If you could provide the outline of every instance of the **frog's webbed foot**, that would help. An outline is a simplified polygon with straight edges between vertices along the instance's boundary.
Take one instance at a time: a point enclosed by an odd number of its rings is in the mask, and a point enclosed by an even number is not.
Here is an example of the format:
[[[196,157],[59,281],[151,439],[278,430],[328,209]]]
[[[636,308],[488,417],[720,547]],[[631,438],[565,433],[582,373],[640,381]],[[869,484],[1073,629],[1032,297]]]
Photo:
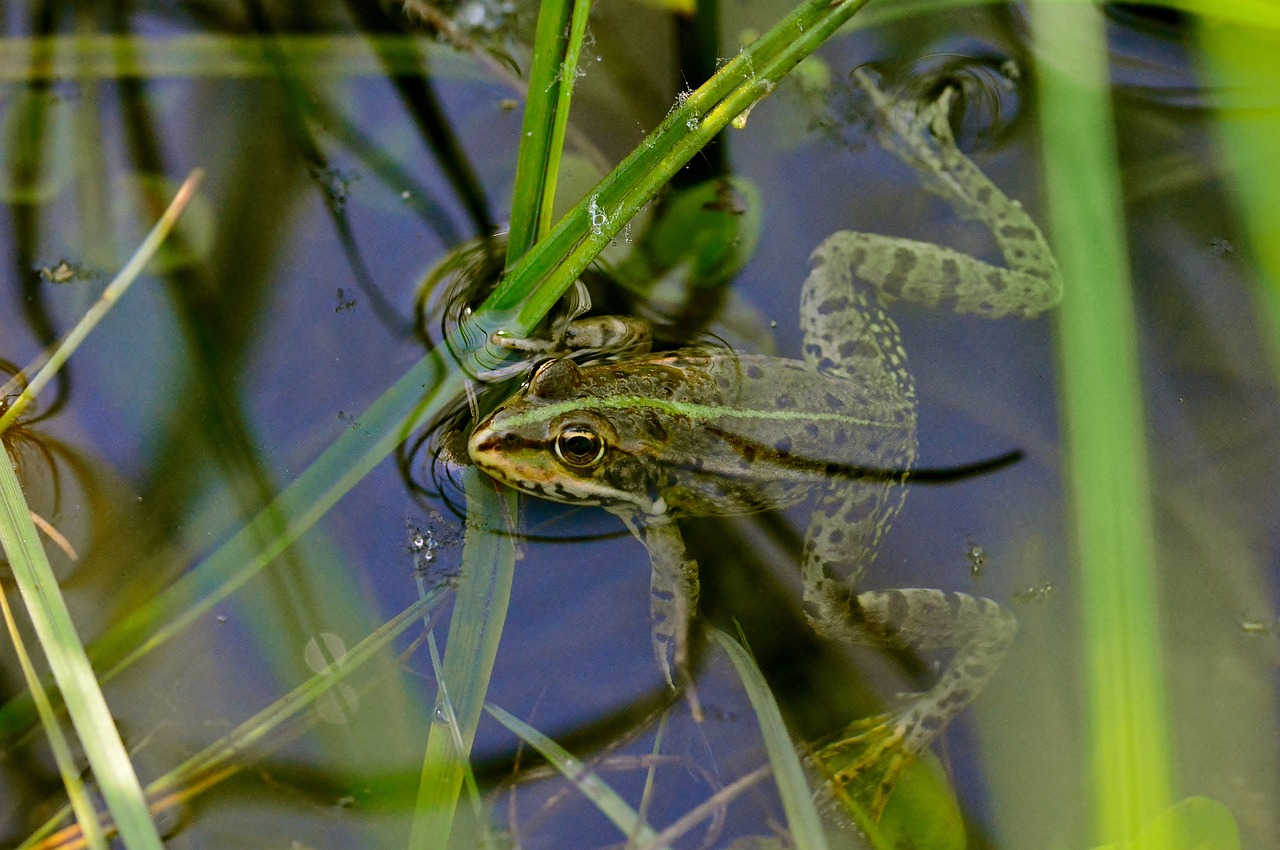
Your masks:
[[[880,715],[856,722],[847,727],[840,739],[823,747],[813,754],[813,762],[828,781],[827,793],[847,810],[862,808],[874,822],[880,818],[888,798],[902,773],[915,757],[905,749],[906,733],[904,725],[890,715]]]

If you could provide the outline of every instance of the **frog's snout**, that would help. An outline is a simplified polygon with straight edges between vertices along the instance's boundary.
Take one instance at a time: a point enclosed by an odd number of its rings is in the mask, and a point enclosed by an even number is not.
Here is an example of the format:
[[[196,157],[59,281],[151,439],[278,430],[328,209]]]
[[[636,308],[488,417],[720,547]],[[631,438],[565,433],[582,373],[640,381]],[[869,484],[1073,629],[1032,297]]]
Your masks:
[[[480,465],[484,465],[484,460],[491,457],[502,450],[505,441],[503,435],[499,434],[489,427],[490,423],[486,421],[477,427],[467,440],[467,454],[473,461]]]

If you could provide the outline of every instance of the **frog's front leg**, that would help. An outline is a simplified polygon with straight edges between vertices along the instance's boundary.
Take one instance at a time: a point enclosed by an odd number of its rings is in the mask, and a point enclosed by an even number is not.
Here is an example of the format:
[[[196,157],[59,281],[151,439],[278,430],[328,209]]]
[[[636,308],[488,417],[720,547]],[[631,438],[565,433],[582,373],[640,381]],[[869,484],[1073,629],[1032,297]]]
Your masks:
[[[900,156],[920,174],[926,187],[945,198],[963,216],[981,221],[991,232],[1008,267],[995,266],[953,249],[902,238],[854,232],[833,233],[815,252],[815,261],[829,257],[847,263],[857,277],[873,286],[885,304],[900,299],[927,306],[948,306],[960,313],[972,313],[991,318],[1013,315],[1032,317],[1054,306],[1061,298],[1061,280],[1055,259],[1039,228],[1016,201],[1009,198],[956,146],[948,121],[954,89],[947,89],[934,103],[895,100],[879,88],[870,74],[859,69],[851,77],[869,99],[876,113],[876,135],[882,146]]]
[[[691,688],[692,680],[689,670],[689,624],[696,608],[699,594],[698,563],[688,557],[683,539],[675,520],[665,515],[647,517],[643,524],[638,525],[631,514],[619,514],[632,532],[645,546],[651,561],[651,596],[652,642],[655,656],[669,686],[675,688],[677,681],[686,688]],[[675,678],[671,672],[674,664]]]

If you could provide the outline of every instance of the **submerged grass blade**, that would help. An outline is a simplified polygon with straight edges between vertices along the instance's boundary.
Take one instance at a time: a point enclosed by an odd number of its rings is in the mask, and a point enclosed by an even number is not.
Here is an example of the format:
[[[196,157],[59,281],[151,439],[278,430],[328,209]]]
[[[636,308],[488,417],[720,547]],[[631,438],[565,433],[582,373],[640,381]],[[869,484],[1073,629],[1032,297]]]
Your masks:
[[[1080,578],[1091,759],[1091,789],[1099,838],[1114,841],[1132,835],[1167,806],[1170,799],[1170,754],[1163,684],[1154,534],[1134,317],[1107,70],[1107,53],[1101,9],[1083,5],[1037,2],[1032,8],[1043,119],[1042,131],[1051,235],[1064,277],[1064,298],[1056,313],[1060,347],[1061,405],[1065,433],[1066,471],[1073,518],[1075,559]]]
[[[712,628],[711,633],[730,659],[743,683],[758,719],[794,844],[800,850],[827,850],[828,844],[809,784],[776,702],[757,665],[744,647],[724,632]]]
[[[505,622],[515,563],[513,519],[516,507],[516,492],[499,486],[473,466],[464,473],[468,520],[464,541],[462,571],[448,635],[440,685],[441,695],[448,693],[452,710],[443,713],[446,722],[434,722],[428,735],[409,845],[416,850],[443,850],[448,846],[455,810]]]
[[[170,587],[129,614],[91,647],[91,655],[105,682],[169,640],[264,569],[412,432],[432,419],[460,393],[466,379],[458,368],[447,369],[438,352],[424,357],[358,418],[360,429],[345,428],[339,437],[298,479],[246,526]],[[30,703],[18,697],[0,709],[0,740],[9,739],[25,730],[30,721]]]
[[[287,721],[302,713],[349,675],[370,661],[394,640],[440,604],[451,589],[447,586],[437,586],[363,639],[341,656],[329,670],[318,673],[225,736],[150,785],[147,790],[153,797],[176,790],[202,776],[231,765],[236,757],[265,739]]]
[[[637,838],[646,843],[655,841],[658,835],[619,794],[595,773],[584,766],[579,760],[553,740],[499,707],[487,704],[486,710],[497,720],[535,749],[557,770],[577,787],[625,836]],[[666,844],[655,844],[655,850],[671,850]]]
[[[67,335],[19,395],[0,416],[0,433],[8,428],[61,368],[72,354],[134,282],[165,240],[193,195],[203,177],[203,170],[195,169],[186,179],[160,218],[122,269],[107,286],[97,301]]]
[[[131,849],[161,850],[161,841],[148,812],[146,800],[79,637],[36,530],[14,469],[7,456],[0,460],[0,540],[39,641],[99,787],[125,846]]]
[[[1227,160],[1234,164],[1226,173],[1235,178],[1233,188],[1249,244],[1244,247],[1251,255],[1254,266],[1261,271],[1261,285],[1253,293],[1264,341],[1267,345],[1273,378],[1280,385],[1280,242],[1274,236],[1280,229],[1280,164],[1274,154],[1276,138],[1280,138],[1280,111],[1276,106],[1275,80],[1280,78],[1280,53],[1276,33],[1206,20],[1196,26],[1205,66],[1217,103],[1216,124]],[[1272,7],[1272,24],[1280,24],[1280,8]]]
[[[349,675],[362,667],[423,617],[430,614],[445,598],[450,588],[442,585],[432,589],[400,613],[368,635],[340,657],[330,669],[316,674],[224,736],[152,782],[145,789],[153,810],[157,811],[183,802],[243,767],[236,761],[247,751],[260,745],[287,722],[299,716]],[[17,849],[24,850],[64,845],[61,840],[54,845],[44,840],[65,816],[65,810],[58,813]]]

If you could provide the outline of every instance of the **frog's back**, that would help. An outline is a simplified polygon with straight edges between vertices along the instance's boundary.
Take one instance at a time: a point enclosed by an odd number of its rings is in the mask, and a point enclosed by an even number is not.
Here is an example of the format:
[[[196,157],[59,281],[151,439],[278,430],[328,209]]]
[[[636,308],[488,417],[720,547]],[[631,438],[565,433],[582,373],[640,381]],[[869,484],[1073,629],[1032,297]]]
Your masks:
[[[668,477],[664,490],[668,510],[689,515],[737,514],[796,504],[812,491],[839,481],[842,487],[862,481],[900,478],[914,458],[914,408],[891,380],[857,381],[822,373],[798,361],[756,355],[678,353],[648,358],[650,363],[690,377],[672,388],[668,407],[632,410],[633,416],[649,418],[646,427],[620,427],[620,433],[644,433]],[[635,374],[645,370],[635,362],[614,367]]]
[[[811,490],[840,481],[841,485],[900,476],[915,458],[915,409],[890,380],[857,381],[822,373],[799,361],[761,356],[712,355],[702,368],[717,381],[716,415],[690,425],[704,437],[686,441],[699,455],[685,459],[710,478],[704,483],[713,493],[718,484],[737,483],[754,491],[768,507],[783,507],[801,500]],[[680,444],[674,443],[670,452],[680,454]]]

